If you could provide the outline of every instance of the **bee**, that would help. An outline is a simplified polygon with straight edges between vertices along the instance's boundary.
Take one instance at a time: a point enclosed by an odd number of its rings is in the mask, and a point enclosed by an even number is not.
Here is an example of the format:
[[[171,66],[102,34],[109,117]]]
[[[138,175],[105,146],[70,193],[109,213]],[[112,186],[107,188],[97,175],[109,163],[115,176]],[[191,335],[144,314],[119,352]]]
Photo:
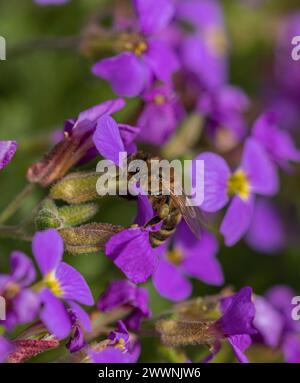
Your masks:
[[[158,247],[174,234],[178,225],[183,218],[196,238],[200,239],[202,227],[206,225],[206,220],[202,211],[197,207],[192,205],[189,199],[181,188],[179,195],[175,193],[174,178],[174,169],[171,169],[170,176],[170,182],[164,181],[161,172],[159,175],[159,190],[153,191],[148,196],[150,202],[157,216],[148,224],[152,224],[162,220],[162,226],[158,231],[150,233],[150,240],[152,247]],[[142,160],[146,162],[148,171],[149,174],[145,177],[148,181],[147,190],[151,190],[153,177],[157,177],[157,175],[151,175],[151,162],[154,160],[162,160],[158,157],[152,156],[143,152],[138,152],[128,157],[128,162],[136,160]],[[135,175],[131,172],[129,175],[129,181]]]

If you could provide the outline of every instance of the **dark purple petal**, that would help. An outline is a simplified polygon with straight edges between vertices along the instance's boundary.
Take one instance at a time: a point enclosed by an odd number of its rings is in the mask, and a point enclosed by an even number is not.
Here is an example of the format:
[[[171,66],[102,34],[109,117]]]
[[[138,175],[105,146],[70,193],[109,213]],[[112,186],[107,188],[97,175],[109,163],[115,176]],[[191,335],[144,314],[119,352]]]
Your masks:
[[[33,283],[36,278],[36,272],[32,260],[23,253],[19,251],[13,251],[10,257],[11,276],[20,286],[24,287],[28,286]]]
[[[170,84],[172,79],[172,75],[179,69],[179,65],[178,58],[172,50],[167,44],[160,40],[152,39],[148,41],[148,50],[143,54],[143,58],[147,64],[151,69],[157,79],[163,81],[168,84]]]
[[[72,311],[76,317],[76,318],[87,332],[91,332],[92,331],[92,327],[90,318],[87,312],[80,306],[76,303],[72,301],[68,301],[69,306],[70,306]]]
[[[34,236],[32,244],[32,248],[33,254],[40,269],[42,274],[45,275],[50,272],[54,271],[60,263],[63,256],[64,248],[64,244],[62,239],[59,233],[54,229],[48,229],[44,231],[37,232]]]
[[[220,227],[220,231],[224,238],[226,246],[232,246],[235,244],[245,235],[249,228],[251,223],[254,207],[254,197],[250,195],[250,198],[246,201],[244,201],[237,196],[233,198],[226,212]]]
[[[191,295],[192,291],[192,285],[190,281],[186,278],[181,270],[173,264],[162,258],[159,262],[158,266],[152,278],[153,284],[154,286],[161,296],[173,301],[179,301],[183,300],[187,298]]]
[[[220,156],[216,154],[208,152],[205,152],[196,157],[193,161],[201,160],[204,161],[204,200],[201,205],[201,209],[208,212],[215,212],[221,209],[226,205],[229,200],[227,193],[227,185],[228,179],[231,175],[230,170],[227,164],[224,159]]]
[[[117,348],[110,347],[106,348],[102,351],[98,352],[90,351],[89,354],[90,358],[93,363],[129,363],[131,362],[129,354],[123,352],[119,349]]]
[[[72,334],[69,340],[66,345],[66,348],[72,353],[78,352],[87,346],[87,344],[85,340],[84,333],[80,325],[74,325],[73,328]]]
[[[263,148],[256,140],[252,138],[248,138],[245,143],[242,161],[241,164],[242,169],[244,170],[249,180],[251,189],[255,193],[265,195],[273,195],[277,193],[279,188],[279,182],[276,167],[273,162],[272,162]]]
[[[120,135],[123,143],[128,154],[132,154],[135,150],[136,151],[134,143],[135,139],[136,139],[140,132],[140,127],[132,126],[124,124],[118,124]]]
[[[108,336],[108,340],[109,339],[117,344],[120,340],[124,340],[125,342],[125,344],[127,344],[129,340],[129,334],[125,325],[123,321],[122,320],[118,320],[117,323],[116,330],[110,332]]]
[[[126,229],[114,235],[106,244],[105,252],[108,257],[114,261],[115,265],[121,269],[128,279],[135,283],[145,282],[153,273],[156,269],[158,264],[158,260],[154,253],[149,241],[149,235],[146,230],[143,230],[139,228],[129,228],[131,229]]]
[[[76,121],[76,124],[85,120],[89,120],[90,121],[95,122],[101,117],[104,115],[110,115],[122,109],[125,105],[125,101],[122,99],[112,99],[114,100],[109,100],[107,101],[92,107],[80,113]]]
[[[67,300],[71,300],[87,305],[94,305],[94,300],[89,287],[86,282],[82,275],[75,269],[71,266],[63,262],[61,262],[56,271],[55,276],[57,278],[60,287],[62,291],[62,298]]]
[[[103,78],[110,83],[114,92],[121,96],[134,97],[141,93],[145,86],[148,76],[147,70],[144,64],[132,53],[126,52],[119,55],[109,58],[101,60],[92,66],[92,72],[97,76]]]
[[[174,4],[169,0],[157,0],[153,2],[152,0],[134,0],[134,4],[137,14],[139,20],[140,28],[141,32],[145,34],[152,34],[158,32],[167,26],[171,20],[173,16],[175,11]]]
[[[17,142],[15,141],[4,141],[0,140],[0,170],[7,166],[8,164],[12,159],[17,149]]]
[[[283,328],[283,318],[275,308],[264,298],[259,296],[255,296],[254,302],[256,311],[255,318],[253,323],[255,327],[259,332],[265,344],[271,347],[275,348],[279,343]]]
[[[251,337],[250,336],[246,334],[247,335],[239,335],[229,336],[227,339],[231,346],[236,357],[240,363],[249,363],[249,361],[244,352],[252,343]]]
[[[47,289],[43,289],[40,295],[41,302],[43,303],[43,307],[40,313],[40,318],[51,334],[55,336],[59,339],[63,339],[68,336],[71,331],[71,322],[70,317],[65,307],[61,301],[57,298]]]
[[[252,289],[249,287],[245,287],[231,297],[225,298],[221,301],[221,307],[223,315],[215,324],[218,329],[224,336],[239,335],[248,334],[249,335],[257,333],[257,330],[253,327],[253,322],[255,315],[255,307],[252,301]]]
[[[120,134],[119,128],[117,124],[114,119],[109,116],[102,116],[98,121],[96,130],[93,136],[93,140],[96,147],[100,154],[107,159],[112,160],[115,164],[119,165],[119,153],[125,151],[125,147]]]
[[[283,222],[276,208],[276,206],[267,200],[263,199],[256,199],[254,211],[250,227],[246,237],[246,240],[249,246],[255,250],[263,253],[270,254],[278,253],[284,246],[285,240],[285,234]]]
[[[134,221],[134,223],[140,225],[138,226],[143,226],[147,223],[154,217],[154,213],[153,208],[149,200],[148,196],[140,194],[139,193],[137,200],[137,205],[138,212],[136,217]]]

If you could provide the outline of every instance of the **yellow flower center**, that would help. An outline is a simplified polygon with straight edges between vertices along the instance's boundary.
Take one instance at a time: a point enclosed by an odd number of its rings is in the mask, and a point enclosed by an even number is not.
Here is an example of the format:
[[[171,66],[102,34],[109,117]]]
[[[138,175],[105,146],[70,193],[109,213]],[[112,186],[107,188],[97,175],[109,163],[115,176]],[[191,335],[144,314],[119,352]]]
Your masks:
[[[140,56],[148,49],[147,44],[143,41],[138,42],[135,46],[134,45],[133,51],[136,56]]]
[[[250,192],[250,184],[248,179],[246,175],[242,170],[238,170],[228,179],[227,190],[229,196],[233,196],[238,195],[241,199],[246,200],[249,198]]]
[[[44,277],[43,282],[44,285],[51,290],[51,291],[55,296],[59,297],[61,296],[63,292],[62,290],[59,282],[55,276],[56,275],[52,272],[50,272]]]
[[[126,343],[124,339],[123,338],[119,338],[121,339],[117,342],[119,343],[116,343],[115,348],[117,348],[124,352],[128,351],[126,349]]]
[[[162,94],[157,94],[154,98],[154,103],[157,105],[161,105],[165,104],[166,100],[165,96]]]
[[[183,254],[179,249],[172,249],[167,252],[167,259],[172,263],[176,265],[180,265],[184,259]]]

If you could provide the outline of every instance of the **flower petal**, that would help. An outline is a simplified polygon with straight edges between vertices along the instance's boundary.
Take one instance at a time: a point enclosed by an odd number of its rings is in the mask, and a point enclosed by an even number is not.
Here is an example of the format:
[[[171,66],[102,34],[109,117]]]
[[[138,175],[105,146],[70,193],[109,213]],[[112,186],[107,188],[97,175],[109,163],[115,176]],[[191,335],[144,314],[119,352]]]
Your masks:
[[[236,335],[232,336],[229,336],[227,339],[231,346],[236,357],[240,363],[249,363],[249,361],[244,352],[252,343],[251,337],[248,335]]]
[[[248,138],[245,143],[242,161],[241,166],[245,172],[250,182],[250,186],[252,191],[258,194],[267,195],[273,195],[277,193],[279,188],[279,182],[276,167],[272,161],[269,158],[267,154],[263,148],[256,140],[252,138]]]
[[[43,275],[44,275],[55,270],[61,261],[63,256],[64,248],[64,244],[62,239],[59,233],[54,229],[48,229],[44,231],[37,232],[34,236],[32,244],[32,250],[37,263]]]
[[[68,303],[71,308],[71,309],[75,314],[77,319],[83,327],[87,332],[91,332],[92,331],[92,327],[90,318],[88,314],[81,306],[76,303],[72,301],[68,301]]]
[[[140,194],[139,194],[137,198],[137,204],[138,212],[136,217],[134,221],[134,223],[140,225],[138,226],[143,226],[147,223],[154,217],[154,213],[153,208],[149,200],[148,196]]]
[[[232,199],[232,200],[226,212],[220,227],[220,232],[224,237],[226,246],[232,246],[236,243],[245,235],[248,230],[250,226],[253,214],[254,206],[254,197],[251,195],[247,201],[242,200],[237,196]]]
[[[158,260],[149,242],[149,236],[148,231],[137,228],[130,228],[122,231],[111,237],[111,239],[107,242],[105,251],[107,256],[114,261],[115,265],[121,269],[128,279],[135,283],[145,282],[153,273],[156,269],[158,264]]]
[[[80,113],[76,121],[76,124],[85,120],[89,120],[90,121],[95,122],[101,117],[104,115],[110,115],[122,109],[125,105],[125,101],[122,99],[112,99],[114,100],[109,100],[92,107]]]
[[[171,263],[162,258],[159,263],[158,267],[155,272],[152,279],[154,286],[160,295],[172,301],[179,301],[183,300],[187,298],[191,295],[192,291],[192,285],[190,281],[185,277],[180,269]]]
[[[113,57],[101,60],[92,66],[92,72],[97,76],[103,78],[110,83],[114,92],[121,96],[134,97],[141,93],[144,87],[148,77],[147,71],[143,64],[133,53],[125,52]]]
[[[148,41],[148,49],[142,57],[149,66],[157,79],[163,81],[168,84],[172,83],[171,82],[173,73],[179,69],[179,62],[177,57],[170,47],[163,41],[153,39]]]
[[[2,336],[0,334],[0,363],[3,363],[11,352],[14,350],[14,347],[12,343]]]
[[[32,260],[28,257],[22,252],[18,251],[13,251],[10,257],[11,274],[12,278],[16,281],[23,287],[29,286],[36,278],[36,272]]]
[[[60,287],[62,291],[62,297],[67,300],[73,300],[82,304],[89,305],[94,305],[94,300],[89,287],[83,277],[76,269],[62,261],[58,267],[55,275],[59,283]]]
[[[158,32],[167,26],[171,20],[174,14],[175,10],[174,6],[170,0],[134,0],[134,4],[137,14],[139,20],[140,28],[141,32],[145,34],[152,34]]]
[[[98,352],[90,351],[89,354],[90,358],[93,363],[130,363],[131,361],[130,355],[127,353],[123,353],[120,349],[111,347],[107,347],[102,351]]]
[[[13,157],[17,149],[17,142],[15,141],[4,141],[0,140],[0,170],[7,166]]]
[[[227,182],[230,175],[230,170],[227,164],[224,159],[220,156],[210,152],[205,152],[196,157],[193,162],[200,160],[204,161],[204,200],[201,205],[201,209],[208,212],[215,212],[223,208],[228,202],[229,198],[227,194]],[[194,173],[192,177],[194,181],[196,175]]]
[[[107,159],[112,161],[118,165],[119,163],[119,153],[125,151],[125,147],[122,141],[118,125],[112,117],[108,116],[103,116],[98,121],[96,130],[93,136],[93,140],[96,147],[100,154]]]
[[[43,307],[40,314],[40,318],[51,334],[55,336],[59,339],[63,339],[68,336],[71,331],[71,322],[70,317],[65,307],[61,301],[57,298],[47,289],[43,289],[40,295],[41,300],[43,304]]]

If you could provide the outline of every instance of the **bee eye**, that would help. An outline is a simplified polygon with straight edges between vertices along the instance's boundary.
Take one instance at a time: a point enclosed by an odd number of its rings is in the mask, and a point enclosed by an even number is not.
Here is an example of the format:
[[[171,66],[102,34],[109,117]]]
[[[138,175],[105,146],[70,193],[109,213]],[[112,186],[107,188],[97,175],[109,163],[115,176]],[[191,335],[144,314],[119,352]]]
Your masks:
[[[138,166],[136,169],[137,172],[140,172],[140,168]]]

